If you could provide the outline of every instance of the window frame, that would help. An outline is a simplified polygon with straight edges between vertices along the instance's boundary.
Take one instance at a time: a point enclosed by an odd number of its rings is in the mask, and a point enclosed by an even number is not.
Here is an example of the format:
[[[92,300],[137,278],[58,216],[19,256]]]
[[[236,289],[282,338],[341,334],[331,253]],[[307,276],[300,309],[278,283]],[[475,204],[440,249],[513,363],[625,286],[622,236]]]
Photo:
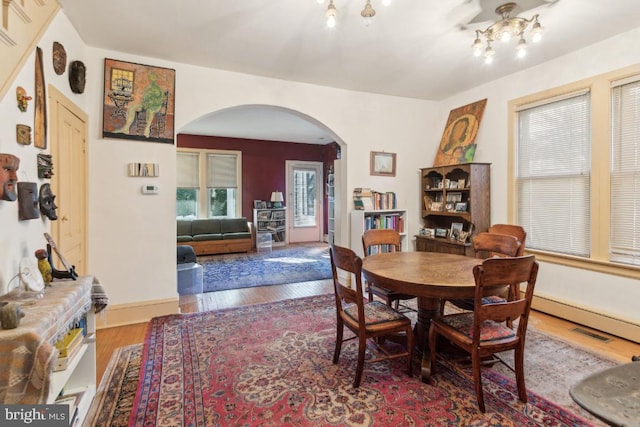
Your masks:
[[[198,198],[197,203],[197,218],[209,218],[209,188],[207,185],[207,169],[208,155],[212,154],[229,155],[236,155],[236,181],[237,183],[236,196],[235,217],[242,217],[242,152],[234,150],[204,149],[199,149],[180,147],[176,149],[176,155],[181,152],[192,153],[198,154],[199,176]],[[176,185],[176,189],[181,188]]]
[[[640,74],[640,65],[635,65],[511,100],[508,104],[508,152],[507,191],[508,221],[515,224],[517,213],[517,202],[518,198],[516,181],[518,134],[518,110],[524,106],[540,102],[549,102],[558,97],[581,91],[588,90],[591,94],[591,200],[590,209],[591,253],[589,258],[574,256],[539,250],[527,249],[529,253],[535,254],[538,260],[547,262],[631,278],[640,278],[640,267],[631,265],[617,263],[609,261],[609,250],[611,215],[610,211],[611,201],[610,187],[611,135],[611,86],[612,82]]]

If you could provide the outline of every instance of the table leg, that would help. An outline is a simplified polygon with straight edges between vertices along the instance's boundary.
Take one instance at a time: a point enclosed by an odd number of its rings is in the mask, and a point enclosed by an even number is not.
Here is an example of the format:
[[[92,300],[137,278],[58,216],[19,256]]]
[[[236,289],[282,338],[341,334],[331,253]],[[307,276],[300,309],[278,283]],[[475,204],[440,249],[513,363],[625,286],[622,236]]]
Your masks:
[[[431,319],[441,316],[441,302],[440,298],[434,298],[420,297],[418,300],[418,311],[417,322],[415,326],[415,337],[418,350],[422,355],[421,370],[421,380],[428,383],[430,379],[430,373],[431,369],[430,362],[430,353],[428,343],[428,336]]]

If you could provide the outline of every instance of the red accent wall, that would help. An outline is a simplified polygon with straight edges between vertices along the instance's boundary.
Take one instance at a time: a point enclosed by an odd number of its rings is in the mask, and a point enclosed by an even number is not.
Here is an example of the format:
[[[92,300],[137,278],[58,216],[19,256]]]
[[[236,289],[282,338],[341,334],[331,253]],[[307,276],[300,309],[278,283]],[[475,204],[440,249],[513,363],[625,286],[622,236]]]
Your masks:
[[[327,166],[336,159],[337,149],[337,144],[333,143],[326,145],[295,143],[208,136],[177,134],[177,146],[183,148],[234,150],[242,152],[242,215],[251,220],[253,216],[253,200],[270,200],[271,192],[277,190],[285,192],[286,169],[285,160],[315,161],[324,163],[324,173],[326,178]],[[326,202],[325,204],[324,220],[326,229]],[[285,193],[285,205],[287,202],[287,197]],[[323,194],[327,190],[323,188]]]

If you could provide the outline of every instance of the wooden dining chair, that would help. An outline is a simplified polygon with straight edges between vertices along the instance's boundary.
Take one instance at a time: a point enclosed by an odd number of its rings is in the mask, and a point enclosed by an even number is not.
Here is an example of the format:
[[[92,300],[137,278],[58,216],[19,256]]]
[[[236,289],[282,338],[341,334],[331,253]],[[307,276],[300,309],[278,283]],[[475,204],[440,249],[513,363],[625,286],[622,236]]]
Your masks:
[[[527,233],[522,226],[511,224],[494,224],[489,227],[487,231],[494,234],[501,234],[508,235],[512,236],[516,238],[520,241],[520,246],[518,251],[517,256],[523,256],[524,254]]]
[[[364,232],[362,236],[363,253],[365,257],[373,253],[394,252],[399,252],[401,249],[401,240],[400,235],[396,230],[390,229],[369,229]],[[406,305],[401,305],[400,301],[410,300],[416,298],[415,296],[390,290],[372,283],[367,282],[366,285],[368,296],[370,302],[374,300],[374,295],[378,296],[389,306],[402,311],[410,310],[411,311],[418,311]]]
[[[527,399],[524,374],[524,359],[525,339],[532,298],[537,277],[538,265],[534,255],[520,257],[491,258],[484,261],[473,270],[476,285],[473,311],[446,315],[431,321],[429,333],[429,347],[431,351],[431,375],[436,373],[437,337],[441,336],[471,355],[473,376],[479,409],[485,413],[485,408],[481,377],[481,360],[490,356],[503,363],[505,362],[496,353],[510,350],[514,351],[514,367],[505,364],[515,372],[519,400],[526,404]],[[483,295],[492,288],[513,283],[526,283],[526,289],[522,297],[515,300],[487,304],[483,302]],[[505,324],[506,320],[514,321],[519,318],[517,329],[513,330]]]
[[[472,243],[476,259],[477,258],[506,257],[514,257],[519,255],[521,245],[520,241],[515,237],[510,235],[482,232],[473,237]],[[484,302],[501,302],[504,300],[515,299],[515,294],[518,290],[518,284],[514,284],[502,295],[496,295],[486,298]],[[474,306],[474,299],[449,299],[448,301],[459,308],[466,310],[473,310]]]
[[[350,249],[333,245],[330,248],[330,255],[335,295],[337,319],[337,332],[333,363],[338,363],[343,342],[358,339],[358,355],[355,379],[352,385],[356,388],[360,386],[365,360],[365,353],[368,340],[378,349],[378,354],[365,362],[370,363],[403,357],[407,357],[407,372],[411,377],[414,341],[411,320],[380,301],[366,302],[363,296],[362,281],[362,260]],[[375,339],[393,334],[397,336],[403,334],[405,338],[406,347],[405,351],[393,352],[377,343]],[[345,326],[356,335],[345,340],[343,335]],[[342,278],[339,273],[343,274]]]

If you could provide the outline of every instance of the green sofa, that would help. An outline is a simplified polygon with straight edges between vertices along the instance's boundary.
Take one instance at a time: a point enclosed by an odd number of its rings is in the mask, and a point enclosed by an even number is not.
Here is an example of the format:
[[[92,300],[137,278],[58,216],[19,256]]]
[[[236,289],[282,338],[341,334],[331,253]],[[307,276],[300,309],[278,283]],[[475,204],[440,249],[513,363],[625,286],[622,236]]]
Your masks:
[[[177,245],[188,245],[192,247],[197,255],[205,255],[252,251],[255,246],[255,235],[252,223],[243,217],[240,218],[208,219],[177,220]]]

